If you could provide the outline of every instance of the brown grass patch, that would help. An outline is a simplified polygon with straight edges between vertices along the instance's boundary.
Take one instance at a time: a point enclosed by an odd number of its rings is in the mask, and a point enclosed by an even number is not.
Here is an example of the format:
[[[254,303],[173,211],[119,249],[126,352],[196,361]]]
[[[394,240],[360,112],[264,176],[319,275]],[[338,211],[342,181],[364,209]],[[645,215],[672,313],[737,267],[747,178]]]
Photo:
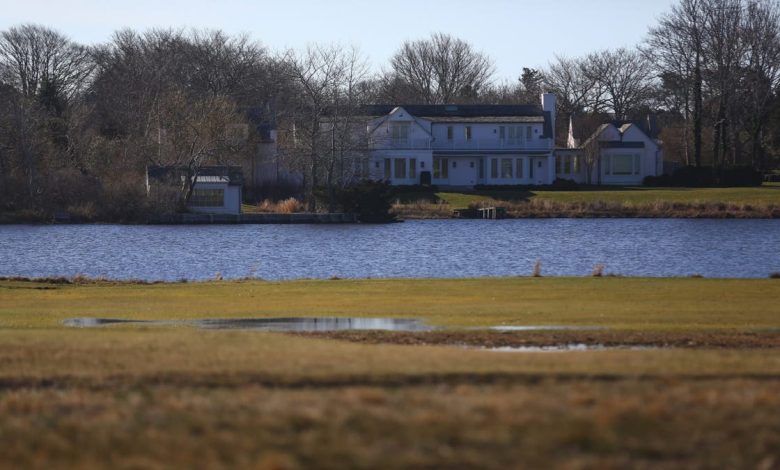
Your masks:
[[[388,331],[354,331],[291,333],[300,336],[332,339],[360,343],[375,344],[426,345],[448,345],[493,348],[498,347],[553,346],[573,344],[600,345],[608,347],[639,346],[696,349],[771,349],[780,348],[780,332],[708,331],[689,332],[625,331],[594,330],[590,331],[537,331],[509,332],[487,331],[475,331],[392,332]]]

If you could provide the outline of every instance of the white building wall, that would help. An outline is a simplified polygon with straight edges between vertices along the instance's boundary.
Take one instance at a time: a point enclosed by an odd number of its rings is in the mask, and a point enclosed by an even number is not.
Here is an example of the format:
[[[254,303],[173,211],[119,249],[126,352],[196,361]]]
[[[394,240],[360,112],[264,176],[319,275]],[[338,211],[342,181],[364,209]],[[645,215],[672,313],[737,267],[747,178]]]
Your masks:
[[[222,189],[224,193],[222,206],[206,207],[187,206],[193,212],[201,213],[224,214],[239,214],[241,210],[241,186],[231,186],[226,183],[195,183],[193,190],[204,189]]]

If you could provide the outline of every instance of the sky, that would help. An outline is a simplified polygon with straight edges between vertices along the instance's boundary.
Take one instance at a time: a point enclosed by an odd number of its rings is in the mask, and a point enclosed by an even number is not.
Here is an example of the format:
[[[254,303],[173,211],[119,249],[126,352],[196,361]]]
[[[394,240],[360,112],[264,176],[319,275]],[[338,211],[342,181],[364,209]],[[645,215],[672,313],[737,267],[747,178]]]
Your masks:
[[[544,68],[557,54],[574,57],[605,48],[630,47],[642,41],[647,31],[676,0],[394,0],[390,1],[326,0],[282,0],[272,1],[226,0],[48,0],[0,0],[0,31],[21,23],[36,23],[55,28],[78,42],[95,44],[109,41],[113,32],[126,27],[141,30],[157,27],[171,27],[220,29],[233,34],[246,33],[273,51],[303,47],[312,42],[358,46],[376,71],[387,66],[388,60],[404,41],[426,38],[433,32],[445,32],[465,40],[494,59],[497,80],[516,80],[524,67]]]

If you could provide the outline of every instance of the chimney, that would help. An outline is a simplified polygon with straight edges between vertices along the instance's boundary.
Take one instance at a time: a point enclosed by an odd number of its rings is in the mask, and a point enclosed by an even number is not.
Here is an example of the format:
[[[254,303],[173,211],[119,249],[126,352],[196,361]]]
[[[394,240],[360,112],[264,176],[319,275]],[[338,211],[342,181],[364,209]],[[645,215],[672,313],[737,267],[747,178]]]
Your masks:
[[[555,140],[556,122],[556,95],[552,93],[543,93],[541,96],[541,102],[543,111],[550,112],[551,137],[554,145]]]

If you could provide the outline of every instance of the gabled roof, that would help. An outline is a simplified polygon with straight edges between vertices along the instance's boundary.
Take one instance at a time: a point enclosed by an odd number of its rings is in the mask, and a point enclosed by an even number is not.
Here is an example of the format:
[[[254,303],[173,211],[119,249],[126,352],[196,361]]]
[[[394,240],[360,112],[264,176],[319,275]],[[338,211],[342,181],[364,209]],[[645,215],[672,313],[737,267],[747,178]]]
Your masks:
[[[544,117],[544,112],[539,105],[439,105],[391,104],[380,104],[376,105],[367,105],[362,108],[363,113],[368,116],[380,116],[388,114],[398,107],[402,107],[414,116],[429,118],[441,118],[454,117],[465,118],[488,117],[506,117],[533,116]]]
[[[238,186],[243,185],[243,172],[241,167],[237,166],[203,166],[198,169],[197,178],[197,182],[206,183],[212,183],[225,182],[232,186]],[[170,184],[182,181],[185,179],[188,173],[187,167],[181,166],[147,166],[147,177],[150,182]]]
[[[550,138],[553,134],[551,113],[542,109],[540,105],[414,105],[377,104],[379,105],[366,105],[361,108],[361,114],[370,117],[387,116],[397,108],[403,108],[412,116],[433,122],[444,123],[492,123],[499,124],[504,123],[508,124],[515,123],[544,123],[542,138]]]

